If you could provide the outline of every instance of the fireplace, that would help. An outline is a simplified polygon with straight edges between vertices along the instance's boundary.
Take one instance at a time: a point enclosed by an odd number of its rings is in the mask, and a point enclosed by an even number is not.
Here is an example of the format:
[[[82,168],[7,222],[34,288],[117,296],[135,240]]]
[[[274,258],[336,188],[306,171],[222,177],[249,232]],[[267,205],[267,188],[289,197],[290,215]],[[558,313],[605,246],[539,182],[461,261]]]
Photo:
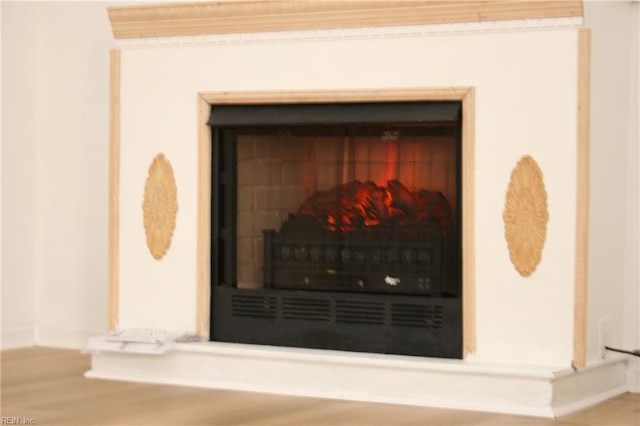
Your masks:
[[[109,329],[150,328],[194,331],[215,341],[176,345],[174,352],[155,358],[126,353],[94,354],[90,376],[308,396],[556,416],[603,399],[622,389],[624,365],[616,362],[586,366],[587,342],[591,341],[591,360],[596,360],[594,312],[586,313],[588,217],[589,31],[583,26],[582,2],[413,2],[410,7],[398,2],[218,2],[199,4],[113,8],[109,11],[117,41],[111,56]],[[364,125],[352,136],[334,130],[346,123],[332,123],[335,134],[317,134],[315,157],[307,130],[328,130],[324,123],[263,122],[207,124],[211,116],[220,118],[226,106],[261,106],[252,119],[266,115],[265,106],[300,108],[300,104],[335,104],[349,109],[357,103],[460,101],[462,105],[461,153],[455,158],[463,178],[454,191],[405,177],[406,128],[431,129],[430,140],[444,138],[445,126],[429,125],[411,117],[404,125],[395,118],[372,126],[351,115],[350,122]],[[411,286],[411,269],[401,262],[396,271],[376,270],[372,249],[393,239],[367,241],[375,219],[358,213],[360,187],[385,199],[399,187],[414,199],[429,193],[450,209],[453,238],[442,237],[437,215],[430,213],[432,239],[417,241],[418,250],[439,245],[443,266]],[[540,265],[526,278],[513,265],[505,235],[505,197],[514,168],[525,155],[538,163],[548,197],[549,221]],[[161,154],[171,165],[177,191],[178,214],[165,257],[156,260],[145,241],[140,199],[151,162]],[[318,162],[302,161],[293,176],[303,189],[275,185],[271,172],[281,170],[282,180],[297,168],[278,168],[293,155]],[[317,234],[328,247],[334,263],[308,264]],[[283,245],[289,232],[309,238],[284,250],[302,268],[283,268]],[[360,175],[360,159],[371,166],[377,158],[395,158],[393,140],[397,137],[398,163],[385,161],[375,173]],[[380,233],[389,233],[404,212],[382,216]],[[420,324],[432,327],[398,326],[400,312]],[[265,264],[265,232],[271,236],[272,262]],[[399,239],[394,253],[412,248],[412,240]],[[340,200],[347,194],[345,203],[333,201],[323,208],[316,201],[327,197]],[[350,159],[341,165],[319,160],[329,156]],[[283,154],[269,140],[287,141]],[[421,356],[382,355],[371,352],[425,354]],[[311,165],[333,177],[309,173]],[[328,215],[345,209],[351,207],[351,214]],[[372,155],[360,157],[363,143]],[[239,129],[265,133],[239,135]],[[290,132],[273,132],[286,123]],[[224,156],[232,147],[236,158]],[[309,230],[299,222],[317,224]]]
[[[213,105],[209,122],[212,130],[211,281],[211,340],[215,341],[453,358],[462,358],[461,166],[461,102],[363,103],[247,105]]]

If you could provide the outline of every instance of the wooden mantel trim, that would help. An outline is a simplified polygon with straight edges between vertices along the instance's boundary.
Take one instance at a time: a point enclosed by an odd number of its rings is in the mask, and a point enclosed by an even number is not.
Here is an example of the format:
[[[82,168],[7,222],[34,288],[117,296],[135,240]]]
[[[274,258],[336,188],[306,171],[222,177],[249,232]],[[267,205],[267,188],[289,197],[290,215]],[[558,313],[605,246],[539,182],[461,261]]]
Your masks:
[[[589,201],[589,188],[590,100],[590,92],[591,34],[589,29],[581,29],[578,34],[578,80],[577,161],[576,255],[575,280],[574,327],[573,368],[584,368],[587,364],[587,319],[588,255]]]
[[[121,50],[113,49],[110,53],[110,103],[109,158],[109,216],[108,227],[109,231],[108,248],[108,312],[107,325],[109,333],[117,331],[119,326],[119,247],[120,241],[119,237],[120,229],[119,223],[120,217],[120,124],[120,113],[121,109],[120,98],[121,70]]]
[[[107,8],[115,39],[185,36],[220,34],[369,27],[480,22],[523,19],[535,19],[583,16],[583,0],[405,0],[382,1],[378,0],[318,0],[314,1],[266,0],[217,0],[209,2],[198,3],[113,7]]]

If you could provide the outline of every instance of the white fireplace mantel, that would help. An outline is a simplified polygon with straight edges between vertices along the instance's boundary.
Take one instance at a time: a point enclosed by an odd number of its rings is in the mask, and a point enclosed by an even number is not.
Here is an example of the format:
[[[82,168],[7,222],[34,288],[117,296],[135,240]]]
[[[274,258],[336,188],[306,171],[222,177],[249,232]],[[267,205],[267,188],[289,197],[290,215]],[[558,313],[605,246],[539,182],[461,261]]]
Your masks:
[[[624,392],[624,360],[617,358],[585,367],[585,336],[589,97],[589,31],[582,26],[582,1],[412,2],[296,2],[251,0],[240,2],[220,1],[202,4],[111,8],[109,12],[117,48],[112,51],[111,78],[110,238],[109,319],[110,329],[156,328],[207,333],[209,293],[208,212],[209,133],[205,124],[210,105],[221,102],[280,102],[284,99],[349,101],[357,98],[397,100],[425,96],[430,100],[466,98],[469,120],[465,122],[463,179],[465,210],[463,221],[464,269],[463,287],[465,358],[453,361],[211,343],[185,344],[162,356],[105,353],[95,354],[89,377],[178,384],[550,416],[569,412]],[[530,277],[521,277],[510,262],[502,217],[511,170],[524,154],[534,157],[542,170],[547,190],[550,216],[541,264]],[[174,170],[179,208],[170,249],[160,261],[153,258],[146,247],[141,205],[148,166],[160,152],[169,160]],[[441,380],[451,384],[449,391],[424,390],[423,384]],[[285,381],[277,380],[265,371],[277,371]],[[467,392],[465,404],[455,392]],[[293,376],[304,386],[286,382]],[[339,390],[331,377],[341,377]]]

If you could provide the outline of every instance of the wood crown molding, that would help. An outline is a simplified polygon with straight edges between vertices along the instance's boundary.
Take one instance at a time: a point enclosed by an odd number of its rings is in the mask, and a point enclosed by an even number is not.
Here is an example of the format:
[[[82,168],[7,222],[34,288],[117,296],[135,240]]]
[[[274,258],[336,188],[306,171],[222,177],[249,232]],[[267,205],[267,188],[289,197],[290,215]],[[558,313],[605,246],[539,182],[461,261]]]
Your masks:
[[[583,0],[467,0],[446,1],[440,0],[392,0],[388,1],[370,0],[357,1],[349,0],[298,1],[276,0],[217,0],[204,3],[174,4],[116,7],[107,8],[114,38],[121,39],[205,35],[218,34],[267,32],[348,28],[459,23],[527,19],[583,17]]]

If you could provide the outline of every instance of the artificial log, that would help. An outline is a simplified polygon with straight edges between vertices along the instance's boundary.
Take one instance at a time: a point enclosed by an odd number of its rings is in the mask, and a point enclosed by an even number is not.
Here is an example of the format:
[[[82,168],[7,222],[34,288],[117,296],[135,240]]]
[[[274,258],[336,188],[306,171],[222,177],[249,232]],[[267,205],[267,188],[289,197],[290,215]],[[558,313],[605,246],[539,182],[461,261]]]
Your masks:
[[[453,224],[450,207],[444,195],[440,192],[423,190],[412,192],[397,180],[389,180],[386,187],[381,187],[370,181],[365,182],[353,181],[339,185],[326,191],[317,191],[305,200],[301,205],[295,217],[304,221],[312,220],[320,223],[325,229],[346,231],[366,227],[385,227],[392,223],[406,225],[419,224],[429,220],[436,220],[443,234],[448,234],[452,229]]]

